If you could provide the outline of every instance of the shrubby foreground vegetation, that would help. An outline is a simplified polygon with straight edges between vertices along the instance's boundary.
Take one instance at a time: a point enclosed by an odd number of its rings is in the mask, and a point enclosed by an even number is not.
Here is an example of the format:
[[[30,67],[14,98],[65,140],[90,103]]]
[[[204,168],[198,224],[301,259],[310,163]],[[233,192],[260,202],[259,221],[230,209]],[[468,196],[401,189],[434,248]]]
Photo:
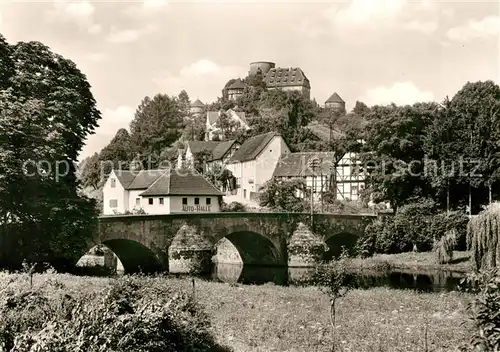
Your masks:
[[[194,297],[191,280],[167,278],[125,277],[120,279],[77,277],[61,274],[35,274],[31,290],[28,276],[24,274],[0,274],[1,289],[0,296],[0,343],[5,351],[233,351],[330,351],[334,337],[339,351],[423,351],[425,346],[434,351],[449,351],[469,342],[471,322],[467,321],[466,307],[471,297],[465,293],[421,294],[410,291],[398,291],[381,288],[366,290],[351,290],[336,302],[335,338],[332,334],[329,297],[314,287],[242,286],[211,282],[197,281]]]
[[[33,290],[28,282],[18,275],[1,275],[2,287],[0,294],[2,305],[0,309],[0,350],[5,351],[130,351],[215,351],[230,351],[216,343],[211,330],[211,321],[191,296],[177,289],[165,281],[145,278],[128,277],[117,280],[80,278],[50,274],[35,277]]]

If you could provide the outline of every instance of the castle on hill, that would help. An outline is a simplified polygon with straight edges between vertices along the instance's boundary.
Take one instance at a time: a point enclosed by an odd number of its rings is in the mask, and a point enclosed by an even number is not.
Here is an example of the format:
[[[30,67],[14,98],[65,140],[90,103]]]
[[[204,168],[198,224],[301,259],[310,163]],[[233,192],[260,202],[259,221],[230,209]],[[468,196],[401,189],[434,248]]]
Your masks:
[[[251,62],[249,70],[249,77],[254,77],[260,75],[268,90],[277,89],[281,89],[285,91],[299,91],[308,99],[310,99],[310,82],[301,68],[297,67],[284,68],[278,67],[273,62],[261,61],[256,62]],[[246,85],[242,80],[238,78],[223,90],[223,95],[225,92],[229,100],[235,100],[242,95]]]

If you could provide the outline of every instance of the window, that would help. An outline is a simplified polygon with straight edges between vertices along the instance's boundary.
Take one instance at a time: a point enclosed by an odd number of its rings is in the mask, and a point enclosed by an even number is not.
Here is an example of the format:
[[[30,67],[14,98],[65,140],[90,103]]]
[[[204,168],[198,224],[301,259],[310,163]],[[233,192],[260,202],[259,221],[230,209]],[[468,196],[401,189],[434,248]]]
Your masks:
[[[199,198],[195,198],[194,200],[194,204],[196,205],[200,205],[199,204],[200,199]]]
[[[111,188],[115,188],[116,186],[116,179],[112,178],[111,181]]]
[[[186,198],[182,198],[182,203],[183,205],[187,205],[188,203],[188,199]]]
[[[160,205],[164,205],[164,198],[159,198],[159,203]]]
[[[153,203],[153,198],[149,198],[148,201],[149,205],[153,205],[154,201]]]
[[[110,208],[117,208],[117,199],[111,199],[110,198],[109,203]]]
[[[246,193],[247,195],[246,189],[244,189],[244,193],[243,198],[247,199],[246,198]]]
[[[211,198],[206,198],[206,205],[211,205]]]
[[[139,207],[140,203],[140,198],[136,198],[136,205],[138,205]]]

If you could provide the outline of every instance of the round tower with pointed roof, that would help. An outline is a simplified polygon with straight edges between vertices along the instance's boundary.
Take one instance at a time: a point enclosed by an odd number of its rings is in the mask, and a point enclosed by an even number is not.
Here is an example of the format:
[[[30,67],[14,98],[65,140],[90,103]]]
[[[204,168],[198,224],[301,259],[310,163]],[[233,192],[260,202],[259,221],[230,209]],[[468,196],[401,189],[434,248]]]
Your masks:
[[[203,110],[205,106],[198,98],[195,102],[191,103],[190,108],[190,112],[194,115],[203,113]]]
[[[335,92],[326,100],[325,104],[325,108],[333,109],[336,110],[341,111],[345,111],[345,103],[343,99]]]

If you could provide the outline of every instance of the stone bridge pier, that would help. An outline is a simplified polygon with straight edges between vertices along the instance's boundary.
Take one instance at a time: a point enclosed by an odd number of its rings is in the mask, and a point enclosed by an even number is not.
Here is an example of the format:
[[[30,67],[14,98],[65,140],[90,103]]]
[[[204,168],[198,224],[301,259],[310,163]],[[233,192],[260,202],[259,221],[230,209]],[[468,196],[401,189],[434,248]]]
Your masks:
[[[94,243],[102,243],[111,249],[118,257],[122,263],[126,272],[143,272],[148,273],[162,271],[183,273],[188,272],[206,272],[210,270],[212,259],[216,252],[218,242],[225,237],[238,251],[244,265],[289,266],[313,266],[323,260],[331,259],[340,253],[341,247],[351,248],[358,237],[362,235],[368,223],[374,219],[375,215],[347,215],[315,214],[312,229],[309,214],[266,213],[211,213],[205,214],[146,215],[105,216],[99,219],[99,229]]]

